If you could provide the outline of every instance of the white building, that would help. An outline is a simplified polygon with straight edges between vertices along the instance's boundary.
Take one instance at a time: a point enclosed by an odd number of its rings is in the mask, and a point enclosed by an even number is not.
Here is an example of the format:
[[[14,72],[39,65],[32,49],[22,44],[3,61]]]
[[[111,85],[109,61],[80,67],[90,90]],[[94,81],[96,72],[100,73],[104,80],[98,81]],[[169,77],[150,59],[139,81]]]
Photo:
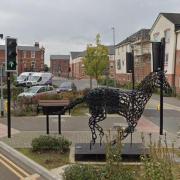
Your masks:
[[[116,80],[121,84],[126,84],[126,83],[131,81],[132,74],[127,73],[126,68],[127,61],[126,60],[126,53],[132,51],[132,47],[134,49],[135,77],[135,81],[138,82],[142,80],[147,74],[149,74],[151,68],[150,63],[150,47],[151,49],[149,38],[149,29],[142,29],[127,38],[118,44],[116,46],[115,51],[116,71]]]
[[[160,13],[154,23],[150,31],[150,40],[153,41],[157,41],[155,42],[161,41],[162,38],[165,37],[165,43],[166,41],[165,48],[165,62],[164,69],[167,70],[167,76],[169,83],[170,81],[171,86],[176,87],[177,92],[180,92],[180,13]],[[152,63],[152,58],[151,60],[151,65]]]

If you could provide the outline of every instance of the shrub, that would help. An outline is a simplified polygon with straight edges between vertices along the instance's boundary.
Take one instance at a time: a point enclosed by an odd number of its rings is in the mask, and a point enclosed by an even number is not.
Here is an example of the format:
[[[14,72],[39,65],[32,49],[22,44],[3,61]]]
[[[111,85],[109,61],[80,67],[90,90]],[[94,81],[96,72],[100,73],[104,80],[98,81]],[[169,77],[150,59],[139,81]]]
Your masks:
[[[151,138],[151,133],[150,135],[150,146],[149,148],[150,152],[149,157],[144,156],[142,157],[142,161],[144,165],[144,173],[143,175],[144,179],[149,180],[157,180],[161,179],[166,180],[171,180],[175,179],[173,172],[174,161],[173,160],[174,155],[170,153],[167,145],[166,134],[165,137],[165,147],[162,146],[161,139],[158,140],[160,141],[156,144],[157,143],[152,143]]]
[[[133,170],[126,167],[122,164],[121,159],[121,153],[123,145],[122,143],[122,139],[123,129],[121,128],[119,128],[115,137],[116,144],[112,145],[113,138],[110,131],[106,137],[107,144],[106,145],[106,164],[101,170],[101,179],[107,180],[111,179],[112,180],[135,180],[135,175]]]
[[[69,149],[70,144],[71,146],[71,142],[70,142],[62,136],[55,136],[41,135],[41,136],[32,140],[32,150],[35,151],[43,152],[50,151],[57,151],[63,153],[67,152]]]
[[[105,85],[112,87],[114,87],[115,83],[115,80],[113,79],[108,79],[102,78],[98,80],[98,84],[103,86],[107,86]]]
[[[96,180],[100,179],[97,177],[99,176],[98,172],[95,168],[95,167],[88,165],[80,165],[76,164],[78,165],[73,165],[65,169],[64,175],[64,179],[67,180]]]
[[[18,95],[23,92],[23,88],[21,87],[17,87],[13,86],[12,88],[11,86],[11,94],[12,100],[16,100]],[[3,90],[3,94],[4,98],[7,98],[7,87],[4,87]]]
[[[16,102],[15,100],[12,105],[13,107],[13,115],[18,116],[36,115],[37,115],[37,107],[38,101],[34,99],[27,97],[19,97]]]

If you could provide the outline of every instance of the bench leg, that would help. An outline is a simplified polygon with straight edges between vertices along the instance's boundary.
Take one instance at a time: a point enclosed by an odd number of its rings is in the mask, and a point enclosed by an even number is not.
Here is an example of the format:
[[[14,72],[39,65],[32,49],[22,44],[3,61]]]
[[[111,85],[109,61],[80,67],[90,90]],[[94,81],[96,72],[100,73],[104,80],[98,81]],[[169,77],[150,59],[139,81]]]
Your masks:
[[[58,115],[58,129],[60,135],[61,133],[61,115]]]
[[[46,133],[49,134],[49,115],[46,115]]]

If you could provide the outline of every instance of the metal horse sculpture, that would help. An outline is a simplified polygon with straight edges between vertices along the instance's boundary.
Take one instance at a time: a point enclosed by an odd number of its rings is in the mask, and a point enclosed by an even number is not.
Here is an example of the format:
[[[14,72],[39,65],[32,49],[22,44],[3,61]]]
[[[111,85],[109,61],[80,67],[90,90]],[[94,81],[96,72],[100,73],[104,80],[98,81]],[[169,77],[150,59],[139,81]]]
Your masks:
[[[90,110],[91,116],[89,119],[89,126],[91,130],[92,134],[92,139],[91,143],[94,144],[97,138],[96,130],[99,132],[100,140],[100,144],[104,133],[102,127],[97,123],[104,120],[107,116],[107,112],[112,111],[110,112],[116,113],[126,118],[128,125],[128,127],[124,130],[122,139],[127,138],[128,134],[133,133],[138,121],[143,113],[145,107],[155,89],[160,87],[161,81],[163,81],[163,90],[167,91],[171,89],[169,84],[166,79],[164,72],[161,71],[157,72],[153,72],[146,76],[139,85],[136,90],[126,91],[122,91],[117,89],[103,88],[97,88],[90,90],[86,96],[79,98],[74,101],[62,111],[65,111],[72,108],[78,104],[85,102],[88,104]]]

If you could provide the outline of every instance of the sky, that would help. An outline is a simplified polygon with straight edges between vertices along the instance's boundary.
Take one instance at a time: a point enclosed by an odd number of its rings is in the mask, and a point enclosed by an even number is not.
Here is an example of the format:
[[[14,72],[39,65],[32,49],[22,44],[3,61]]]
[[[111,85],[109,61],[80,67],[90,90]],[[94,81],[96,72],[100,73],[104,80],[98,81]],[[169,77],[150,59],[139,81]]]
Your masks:
[[[4,38],[6,36],[17,37],[19,45],[34,45],[35,42],[39,42],[41,46],[45,47],[45,63],[49,64],[50,55],[59,54],[70,54],[70,51],[82,51],[86,49],[87,44],[94,43],[97,33],[100,33],[102,44],[109,45],[113,45],[113,32],[112,27],[115,27],[115,42],[116,44],[142,28],[151,28],[155,20],[160,12],[180,13],[180,0],[105,0],[0,0],[0,34],[4,34]]]

